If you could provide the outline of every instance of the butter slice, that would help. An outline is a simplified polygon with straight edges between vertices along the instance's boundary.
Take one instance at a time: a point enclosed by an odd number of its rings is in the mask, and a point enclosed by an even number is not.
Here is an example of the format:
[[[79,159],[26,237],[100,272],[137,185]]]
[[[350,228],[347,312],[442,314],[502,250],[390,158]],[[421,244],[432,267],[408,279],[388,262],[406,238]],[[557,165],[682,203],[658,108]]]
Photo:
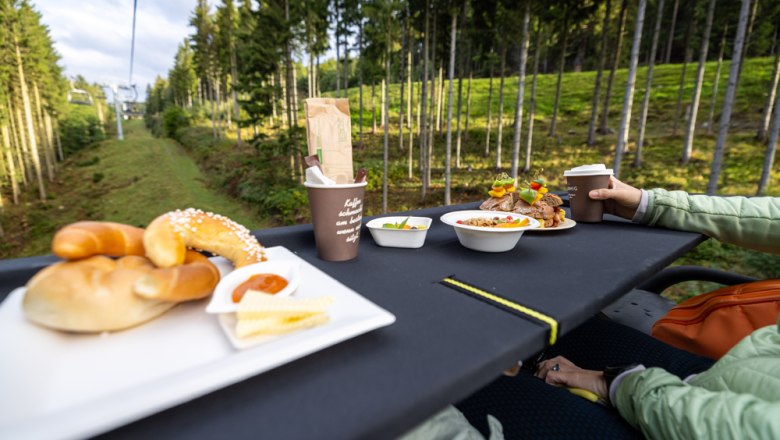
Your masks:
[[[240,337],[244,337],[259,334],[278,334],[323,324],[330,320],[325,308],[334,302],[333,296],[299,299],[287,297],[282,298],[261,292],[251,290],[246,292],[238,306],[236,334]]]
[[[258,334],[277,334],[290,332],[296,330],[317,326],[329,322],[329,315],[325,312],[322,312],[313,314],[297,316],[292,318],[276,317],[271,317],[256,319],[239,319],[236,329],[237,336],[241,338]]]

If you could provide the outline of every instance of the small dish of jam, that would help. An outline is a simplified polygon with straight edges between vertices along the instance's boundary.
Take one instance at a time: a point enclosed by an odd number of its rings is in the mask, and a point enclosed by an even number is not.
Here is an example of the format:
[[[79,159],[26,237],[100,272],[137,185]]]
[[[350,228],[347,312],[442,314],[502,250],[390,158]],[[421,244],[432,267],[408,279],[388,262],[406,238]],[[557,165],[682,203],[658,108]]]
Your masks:
[[[235,270],[224,276],[218,284],[206,309],[206,313],[228,313],[235,312],[240,301],[247,290],[255,290],[281,297],[293,294],[298,287],[300,280],[300,262],[288,261],[266,261],[245,266]]]

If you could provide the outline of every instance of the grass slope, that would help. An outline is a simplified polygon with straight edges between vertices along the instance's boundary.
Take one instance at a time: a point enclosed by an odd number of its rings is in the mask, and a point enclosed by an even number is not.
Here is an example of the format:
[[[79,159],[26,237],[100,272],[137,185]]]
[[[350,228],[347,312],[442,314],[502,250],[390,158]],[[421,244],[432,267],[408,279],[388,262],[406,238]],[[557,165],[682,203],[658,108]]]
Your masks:
[[[50,199],[45,203],[31,202],[19,207],[9,207],[8,217],[16,220],[3,223],[7,236],[0,248],[0,258],[12,258],[49,253],[51,237],[60,226],[79,220],[97,220],[114,221],[143,227],[156,216],[170,210],[194,207],[223,214],[252,229],[264,227],[265,223],[250,209],[208,187],[206,177],[202,175],[194,161],[172,140],[152,137],[139,120],[125,123],[125,140],[121,142],[114,139],[102,142],[70,158],[60,166],[56,181],[47,184]]]

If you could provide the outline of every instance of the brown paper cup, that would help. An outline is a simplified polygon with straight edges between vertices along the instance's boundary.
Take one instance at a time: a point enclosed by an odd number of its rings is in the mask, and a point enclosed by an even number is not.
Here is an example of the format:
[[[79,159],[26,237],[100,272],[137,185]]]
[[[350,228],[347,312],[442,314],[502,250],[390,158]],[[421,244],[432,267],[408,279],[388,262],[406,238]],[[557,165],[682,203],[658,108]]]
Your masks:
[[[327,261],[345,261],[357,257],[362,218],[363,204],[366,182],[356,184],[322,185],[306,183],[312,216],[317,253],[320,258]]]
[[[578,222],[601,222],[604,208],[603,201],[591,199],[588,194],[591,190],[604,188],[608,188],[610,175],[577,176],[567,176],[567,187],[571,212],[571,218]]]

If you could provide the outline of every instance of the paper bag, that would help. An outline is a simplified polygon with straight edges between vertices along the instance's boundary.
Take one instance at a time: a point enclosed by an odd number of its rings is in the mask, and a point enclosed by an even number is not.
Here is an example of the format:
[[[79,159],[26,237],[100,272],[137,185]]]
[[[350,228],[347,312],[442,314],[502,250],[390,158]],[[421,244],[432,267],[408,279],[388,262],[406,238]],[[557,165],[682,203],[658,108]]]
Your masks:
[[[350,117],[348,99],[320,98],[310,98],[305,101],[305,107],[308,149],[309,155],[318,155],[323,173],[338,184],[353,183],[353,171],[351,133],[351,121]]]

